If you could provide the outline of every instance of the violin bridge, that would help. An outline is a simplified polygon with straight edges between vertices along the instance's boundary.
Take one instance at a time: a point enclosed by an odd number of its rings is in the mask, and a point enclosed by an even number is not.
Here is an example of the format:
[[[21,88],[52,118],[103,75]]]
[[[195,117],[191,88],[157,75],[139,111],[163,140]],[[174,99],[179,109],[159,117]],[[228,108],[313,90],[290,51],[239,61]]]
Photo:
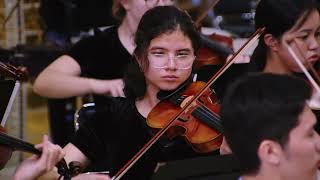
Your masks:
[[[188,118],[186,117],[179,117],[178,120],[183,122],[187,122],[188,120]]]
[[[182,108],[195,96],[189,96],[185,98],[184,99],[181,103],[180,106]]]

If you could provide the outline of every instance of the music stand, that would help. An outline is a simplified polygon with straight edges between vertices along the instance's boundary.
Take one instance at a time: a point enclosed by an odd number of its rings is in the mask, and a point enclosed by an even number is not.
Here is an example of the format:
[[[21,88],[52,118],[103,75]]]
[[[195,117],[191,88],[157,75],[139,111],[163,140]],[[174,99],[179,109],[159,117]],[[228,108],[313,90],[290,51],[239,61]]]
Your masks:
[[[0,121],[2,127],[4,127],[7,119],[11,111],[14,100],[19,90],[20,85],[19,81],[7,80],[0,80]]]
[[[153,175],[152,180],[195,180],[237,180],[241,173],[241,169],[238,161],[234,157],[233,155],[225,155],[221,156],[217,155],[217,156],[202,157],[190,159],[174,161],[166,163],[164,166],[160,166],[157,172]]]

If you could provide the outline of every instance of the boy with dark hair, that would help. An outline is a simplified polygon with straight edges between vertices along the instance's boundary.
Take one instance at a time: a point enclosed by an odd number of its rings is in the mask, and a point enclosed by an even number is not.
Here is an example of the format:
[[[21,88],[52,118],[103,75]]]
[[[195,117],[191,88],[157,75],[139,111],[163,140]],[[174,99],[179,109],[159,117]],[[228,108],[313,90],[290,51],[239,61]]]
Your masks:
[[[243,180],[262,180],[267,179],[280,180],[309,180],[317,178],[317,171],[320,158],[320,139],[319,135],[314,129],[316,122],[316,117],[308,106],[307,101],[311,96],[311,90],[306,81],[298,78],[286,75],[264,74],[256,74],[241,79],[231,86],[226,96],[223,100],[221,116],[225,132],[226,139],[234,155],[238,158],[240,163],[245,170],[241,178]]]

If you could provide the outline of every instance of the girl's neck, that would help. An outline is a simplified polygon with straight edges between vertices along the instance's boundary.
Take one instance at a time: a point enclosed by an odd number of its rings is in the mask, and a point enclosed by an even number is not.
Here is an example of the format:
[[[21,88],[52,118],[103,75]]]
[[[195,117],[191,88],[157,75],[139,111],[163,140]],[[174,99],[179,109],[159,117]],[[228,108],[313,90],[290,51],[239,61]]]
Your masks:
[[[151,90],[150,87],[147,87],[147,90],[144,97],[140,100],[137,100],[136,102],[136,106],[139,112],[142,116],[147,117],[151,110],[158,104],[160,100],[157,97],[158,90]]]
[[[134,37],[137,27],[137,25],[133,23],[126,17],[125,17],[122,22],[118,29],[118,35],[120,40],[123,45],[127,50],[130,54],[133,54],[134,48],[135,50]]]
[[[279,74],[290,74],[292,73],[286,66],[283,62],[283,61],[277,54],[273,53],[268,53],[266,58],[266,64],[263,71],[264,72]]]

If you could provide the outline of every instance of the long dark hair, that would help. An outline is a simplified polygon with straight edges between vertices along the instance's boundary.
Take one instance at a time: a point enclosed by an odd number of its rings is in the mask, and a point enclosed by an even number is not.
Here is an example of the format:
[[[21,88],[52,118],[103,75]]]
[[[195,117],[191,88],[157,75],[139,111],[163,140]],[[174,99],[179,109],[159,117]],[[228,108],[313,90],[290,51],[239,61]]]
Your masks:
[[[260,28],[264,27],[266,28],[265,32],[260,38],[258,45],[254,51],[251,58],[250,67],[250,71],[263,71],[266,64],[267,47],[264,41],[264,34],[270,34],[276,38],[280,38],[284,33],[290,29],[301,19],[299,23],[303,23],[312,11],[317,9],[317,3],[313,0],[261,0],[258,5],[256,9],[255,20],[255,24],[256,28]]]
[[[121,6],[120,0],[113,0],[112,10],[112,14],[115,19],[118,20],[119,25],[123,20],[126,14],[126,11],[122,5]]]
[[[146,87],[143,71],[147,69],[149,65],[147,55],[147,51],[150,44],[151,40],[165,33],[169,33],[179,29],[184,35],[190,39],[195,53],[199,48],[200,44],[198,32],[196,30],[194,25],[189,16],[185,13],[179,10],[173,6],[160,6],[149,10],[144,14],[138,26],[137,31],[135,35],[135,41],[136,47],[134,53],[135,61],[134,59],[130,65],[129,63],[128,69],[124,77],[125,85],[124,91],[127,97],[134,98],[141,98],[145,95]]]

